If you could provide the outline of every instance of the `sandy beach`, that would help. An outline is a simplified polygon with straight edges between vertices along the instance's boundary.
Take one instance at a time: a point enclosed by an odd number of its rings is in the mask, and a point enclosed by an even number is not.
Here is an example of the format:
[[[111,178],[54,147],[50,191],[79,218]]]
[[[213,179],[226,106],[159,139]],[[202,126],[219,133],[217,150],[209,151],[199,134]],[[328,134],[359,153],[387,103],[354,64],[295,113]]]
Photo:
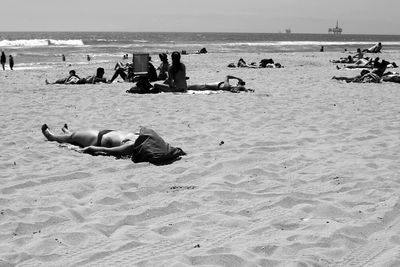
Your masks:
[[[340,52],[292,53],[215,53],[181,56],[191,83],[219,82],[228,74],[243,78],[248,88],[255,89],[255,93],[179,94],[133,95],[124,92],[133,85],[125,82],[90,85],[45,85],[45,79],[52,81],[66,76],[70,69],[75,69],[80,76],[92,75],[100,65],[105,68],[107,78],[111,78],[114,66],[92,62],[85,64],[34,70],[29,69],[0,72],[1,79],[0,202],[0,266],[263,266],[400,266],[400,139],[400,86],[394,83],[368,84],[350,84],[331,80],[332,76],[355,76],[360,70],[337,70],[329,60],[348,55]],[[188,155],[171,165],[159,166],[110,157],[92,156],[76,152],[69,146],[46,141],[39,128],[45,122],[58,134],[63,124],[68,123],[70,129],[116,129],[134,131],[143,125],[154,129],[170,144],[181,147]],[[242,57],[249,62],[271,57],[286,67],[281,69],[230,69],[226,66]],[[380,58],[399,63],[400,52],[383,52]]]

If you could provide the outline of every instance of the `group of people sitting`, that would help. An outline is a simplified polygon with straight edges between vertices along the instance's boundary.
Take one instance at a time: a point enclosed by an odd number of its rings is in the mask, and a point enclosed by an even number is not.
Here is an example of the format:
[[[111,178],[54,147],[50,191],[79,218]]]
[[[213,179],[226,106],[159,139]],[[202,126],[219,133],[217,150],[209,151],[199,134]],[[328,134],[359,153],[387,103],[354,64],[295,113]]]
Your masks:
[[[176,51],[171,54],[172,65],[169,64],[167,53],[160,53],[159,56],[161,63],[157,70],[149,60],[148,71],[146,75],[136,75],[134,69],[134,64],[118,62],[114,68],[115,72],[109,81],[104,76],[104,68],[98,68],[96,74],[85,78],[81,78],[76,74],[75,70],[71,70],[68,77],[60,79],[52,83],[46,81],[47,84],[83,84],[106,83],[112,83],[119,77],[126,82],[136,82],[135,86],[126,91],[129,93],[147,94],[165,92],[185,92],[189,90],[198,91],[203,91],[207,90],[216,91],[227,91],[235,93],[242,92],[255,92],[251,89],[246,89],[245,83],[242,79],[232,76],[226,76],[224,80],[219,82],[188,85],[186,80],[190,79],[186,75],[186,67],[181,61],[181,54]],[[236,85],[230,83],[231,80],[238,80]]]
[[[242,68],[283,68],[283,66],[279,63],[275,63],[273,59],[262,59],[258,64],[255,62],[253,62],[249,64],[247,64],[243,58],[240,58],[237,63],[237,64],[232,63],[228,64],[228,67],[231,68],[237,68],[235,67]]]

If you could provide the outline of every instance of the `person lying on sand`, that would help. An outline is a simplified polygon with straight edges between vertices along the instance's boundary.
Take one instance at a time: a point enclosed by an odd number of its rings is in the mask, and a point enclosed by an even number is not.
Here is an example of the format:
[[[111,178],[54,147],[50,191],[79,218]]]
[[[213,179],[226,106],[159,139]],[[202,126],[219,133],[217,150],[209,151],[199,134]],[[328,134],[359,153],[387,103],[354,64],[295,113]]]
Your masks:
[[[364,49],[363,52],[372,53],[380,53],[382,48],[382,45],[380,41],[379,43],[367,49]]]
[[[360,74],[356,76],[352,77],[338,76],[333,76],[332,79],[342,81],[346,81],[347,83],[354,82],[361,82],[362,77],[370,72],[369,70],[362,70]]]
[[[65,78],[59,79],[52,83],[50,83],[46,78],[45,83],[48,84],[77,84],[79,82],[80,78],[81,77],[77,76],[75,70],[70,70],[69,72],[69,76]]]
[[[56,81],[53,83],[48,82],[47,78],[46,80],[46,84],[89,84],[102,83],[106,83],[107,81],[105,77],[104,79],[104,72],[105,74],[104,68],[99,67],[96,71],[96,74],[85,78],[79,78],[76,74],[74,70],[72,70],[68,73],[71,74],[66,78],[60,79]]]
[[[88,84],[103,83],[107,83],[107,79],[104,76],[105,73],[104,68],[99,67],[98,69],[97,67],[96,73],[95,75],[89,76],[80,80],[78,83],[79,84]]]
[[[388,72],[386,73],[382,76],[382,80],[385,82],[391,82],[400,83],[400,74],[398,73],[392,72]]]
[[[332,79],[339,80],[344,80],[347,82],[369,83],[377,83],[381,82],[382,78],[383,75],[389,63],[388,61],[383,60],[382,62],[376,65],[376,66],[371,72],[367,70],[362,70],[360,74],[354,77],[335,77],[337,76],[332,77]]]
[[[50,141],[55,141],[59,143],[66,143],[82,147],[76,151],[96,155],[107,155],[114,156],[119,158],[124,157],[131,157],[134,162],[142,162],[147,161],[153,163],[169,163],[178,159],[182,156],[186,154],[182,149],[173,147],[167,143],[154,131],[144,127],[140,129],[140,132],[136,133],[127,132],[115,130],[94,130],[70,131],[66,123],[62,128],[63,135],[56,135],[51,132],[47,124],[43,124],[41,128],[43,135]]]
[[[346,65],[343,67],[348,69],[363,68],[373,68],[374,64],[374,62],[379,61],[379,58],[373,60],[372,58],[367,57],[358,60],[351,65]],[[340,67],[338,66],[335,68],[340,69]]]
[[[243,59],[241,57],[236,65],[233,63],[228,64],[228,67],[231,68],[236,68],[234,67],[243,68],[283,68],[283,66],[279,63],[274,63],[273,59],[262,59],[259,64],[258,66],[256,62],[254,62],[247,64]]]
[[[341,58],[338,60],[330,60],[330,62],[335,63],[354,63],[355,61],[351,55],[349,55],[349,56],[345,58]]]
[[[217,91],[219,90],[232,92],[234,93],[238,93],[242,91],[246,92],[251,91],[249,92],[254,92],[254,90],[252,89],[246,89],[245,86],[245,82],[240,78],[233,76],[227,75],[229,76],[226,76],[224,81],[220,82],[204,84],[199,84],[189,85],[187,90],[202,91],[206,90]],[[233,79],[238,80],[237,85],[231,85],[229,81]]]

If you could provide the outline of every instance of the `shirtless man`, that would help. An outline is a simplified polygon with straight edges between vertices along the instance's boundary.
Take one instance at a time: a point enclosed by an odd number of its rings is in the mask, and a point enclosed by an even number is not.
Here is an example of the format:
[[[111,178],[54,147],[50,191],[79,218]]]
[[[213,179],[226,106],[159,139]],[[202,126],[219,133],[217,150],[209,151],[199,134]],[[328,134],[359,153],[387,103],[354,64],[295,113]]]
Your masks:
[[[70,70],[69,72],[69,76],[65,78],[59,79],[52,83],[48,82],[47,78],[46,81],[45,79],[46,84],[77,84],[79,82],[80,78],[81,77],[77,76],[75,70]]]
[[[250,91],[254,92],[254,90],[245,88],[245,82],[240,78],[233,76],[227,75],[224,81],[219,83],[199,84],[190,85],[188,86],[188,90],[194,90],[198,91],[211,90],[217,91],[219,90],[228,91],[232,92],[237,93],[241,91],[246,91],[244,92]],[[230,84],[229,80],[234,79],[238,81],[236,86]]]

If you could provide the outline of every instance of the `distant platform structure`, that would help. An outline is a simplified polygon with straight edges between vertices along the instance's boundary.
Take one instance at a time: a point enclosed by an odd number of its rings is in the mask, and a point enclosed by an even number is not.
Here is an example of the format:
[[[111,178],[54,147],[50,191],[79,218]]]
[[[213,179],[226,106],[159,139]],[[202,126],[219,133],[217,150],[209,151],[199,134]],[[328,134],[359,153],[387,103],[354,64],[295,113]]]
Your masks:
[[[338,35],[342,34],[342,30],[343,32],[342,28],[339,27],[338,21],[337,20],[336,27],[332,28],[329,28],[328,33],[333,33],[334,35]]]
[[[291,34],[291,29],[289,28],[287,29],[285,29],[285,33],[287,34]]]

